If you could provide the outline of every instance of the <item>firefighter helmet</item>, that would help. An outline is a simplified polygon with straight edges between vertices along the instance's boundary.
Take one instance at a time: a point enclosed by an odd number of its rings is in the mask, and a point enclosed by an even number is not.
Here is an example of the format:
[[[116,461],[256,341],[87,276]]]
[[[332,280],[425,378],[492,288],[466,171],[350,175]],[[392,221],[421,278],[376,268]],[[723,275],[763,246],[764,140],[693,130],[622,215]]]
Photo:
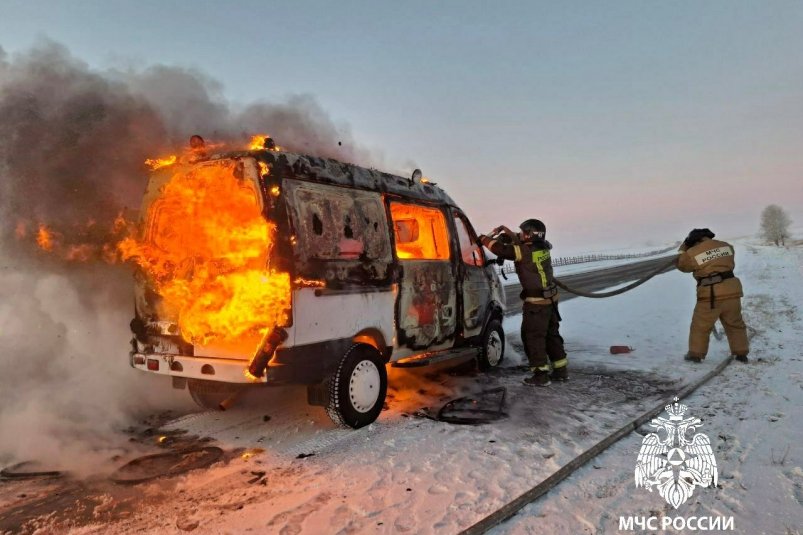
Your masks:
[[[520,228],[525,235],[529,235],[537,238],[544,239],[545,237],[546,228],[543,222],[537,219],[528,219],[520,224]]]

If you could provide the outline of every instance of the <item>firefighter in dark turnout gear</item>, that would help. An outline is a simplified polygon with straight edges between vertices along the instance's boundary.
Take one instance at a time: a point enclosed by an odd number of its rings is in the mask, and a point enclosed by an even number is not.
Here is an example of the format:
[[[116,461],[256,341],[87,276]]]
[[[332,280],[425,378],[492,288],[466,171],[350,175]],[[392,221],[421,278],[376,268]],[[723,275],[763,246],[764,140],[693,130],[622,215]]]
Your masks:
[[[735,265],[733,247],[728,243],[714,239],[715,233],[706,228],[692,230],[680,247],[677,268],[684,272],[692,272],[697,282],[697,301],[690,326],[689,347],[686,360],[699,362],[704,359],[708,350],[710,334],[717,320],[721,321],[727,337],[731,352],[739,361],[746,362],[749,349],[746,327],[741,314],[741,298],[743,294],[741,282],[733,273]]]
[[[537,219],[529,219],[520,225],[521,232],[517,234],[502,225],[492,231],[490,236],[480,235],[481,243],[499,257],[514,261],[515,269],[522,287],[521,297],[523,301],[521,336],[533,376],[524,380],[528,384],[546,386],[550,384],[551,380],[564,381],[568,379],[567,358],[562,337],[559,332],[558,293],[554,280],[550,252],[552,246],[545,238],[545,225]]]

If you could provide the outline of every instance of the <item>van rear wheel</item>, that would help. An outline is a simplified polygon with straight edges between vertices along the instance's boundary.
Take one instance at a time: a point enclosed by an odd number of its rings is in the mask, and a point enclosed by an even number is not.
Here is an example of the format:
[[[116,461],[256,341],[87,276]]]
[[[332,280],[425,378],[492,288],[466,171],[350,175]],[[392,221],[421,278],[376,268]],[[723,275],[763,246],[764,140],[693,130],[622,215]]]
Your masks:
[[[479,370],[486,371],[497,366],[503,361],[505,346],[505,338],[504,331],[499,320],[493,319],[488,324],[481,338],[481,344],[477,359]]]
[[[329,397],[326,409],[329,416],[335,424],[345,427],[359,428],[374,422],[379,415],[384,405],[387,389],[387,373],[384,360],[376,349],[364,344],[355,344],[345,353],[336,370],[329,379]]]

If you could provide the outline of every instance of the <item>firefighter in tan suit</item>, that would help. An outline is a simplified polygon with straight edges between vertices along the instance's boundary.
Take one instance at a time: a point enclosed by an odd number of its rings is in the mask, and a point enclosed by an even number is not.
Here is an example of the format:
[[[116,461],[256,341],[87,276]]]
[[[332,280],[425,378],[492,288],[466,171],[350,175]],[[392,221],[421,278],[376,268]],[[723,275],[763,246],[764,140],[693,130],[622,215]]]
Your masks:
[[[707,354],[710,334],[717,320],[721,321],[727,337],[731,353],[740,361],[747,362],[749,347],[745,324],[742,317],[741,308],[742,286],[740,280],[732,274],[735,266],[733,246],[725,242],[713,239],[715,235],[708,229],[693,229],[681,245],[677,265],[679,270],[692,273],[697,282],[697,300],[692,319],[689,338],[689,350],[685,359],[698,362],[703,360]]]

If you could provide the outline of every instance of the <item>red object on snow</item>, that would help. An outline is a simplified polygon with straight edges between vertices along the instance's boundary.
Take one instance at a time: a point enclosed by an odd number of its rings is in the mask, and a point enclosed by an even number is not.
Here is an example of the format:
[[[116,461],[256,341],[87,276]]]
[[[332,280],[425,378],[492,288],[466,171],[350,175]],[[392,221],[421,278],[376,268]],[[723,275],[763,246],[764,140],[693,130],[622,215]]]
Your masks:
[[[628,346],[614,345],[615,346],[610,346],[610,353],[613,354],[624,354],[632,352],[634,350],[633,348]]]

